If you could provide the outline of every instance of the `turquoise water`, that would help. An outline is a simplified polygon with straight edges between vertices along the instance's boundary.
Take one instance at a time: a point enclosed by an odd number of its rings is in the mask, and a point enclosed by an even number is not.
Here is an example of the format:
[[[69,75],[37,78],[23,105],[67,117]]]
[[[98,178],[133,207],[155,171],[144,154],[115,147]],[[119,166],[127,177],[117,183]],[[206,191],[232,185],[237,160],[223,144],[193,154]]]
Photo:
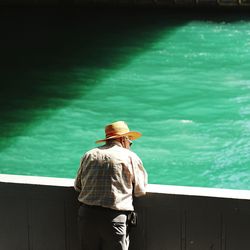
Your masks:
[[[139,130],[144,136],[133,144],[133,150],[141,157],[148,172],[150,183],[242,189],[250,189],[250,59],[250,20],[241,16],[224,15],[219,18],[176,15],[162,13],[102,14],[99,19],[89,15],[83,17],[80,13],[57,15],[53,12],[45,18],[41,15],[31,15],[17,24],[16,19],[17,13],[2,16],[8,35],[2,43],[6,48],[4,56],[6,63],[2,76],[0,155],[0,173],[63,177],[74,178],[82,153],[97,145],[93,142],[104,137],[103,129],[106,124],[118,120],[126,120],[132,130]],[[8,29],[12,28],[13,33],[8,33]]]

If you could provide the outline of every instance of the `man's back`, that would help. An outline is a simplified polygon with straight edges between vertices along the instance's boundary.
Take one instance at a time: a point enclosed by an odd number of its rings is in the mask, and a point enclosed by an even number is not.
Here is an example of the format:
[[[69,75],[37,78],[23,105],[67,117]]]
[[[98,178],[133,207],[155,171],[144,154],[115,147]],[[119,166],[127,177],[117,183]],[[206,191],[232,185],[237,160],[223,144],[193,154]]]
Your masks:
[[[136,176],[143,174],[143,169],[142,162],[136,154],[129,150],[119,146],[114,141],[114,143],[96,148],[89,151],[85,154],[81,161],[80,176],[81,191],[78,200],[85,204],[107,207],[116,210],[134,210],[132,202],[133,186],[135,183],[140,190],[137,195],[145,193],[144,187],[144,183],[138,183]],[[141,180],[145,180],[143,179],[139,178]]]

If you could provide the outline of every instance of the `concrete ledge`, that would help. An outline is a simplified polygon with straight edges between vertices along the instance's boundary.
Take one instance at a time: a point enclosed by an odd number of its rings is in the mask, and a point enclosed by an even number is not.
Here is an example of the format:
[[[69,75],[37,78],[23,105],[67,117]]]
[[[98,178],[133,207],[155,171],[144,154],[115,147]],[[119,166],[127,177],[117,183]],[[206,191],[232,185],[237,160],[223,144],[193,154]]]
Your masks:
[[[149,184],[147,190],[148,193],[168,194],[177,195],[199,196],[202,197],[211,197],[224,198],[239,199],[250,200],[250,190],[239,190],[216,188],[195,187],[183,186],[164,185],[156,184]],[[9,183],[25,184],[42,185],[50,186],[67,187],[73,187],[74,183],[74,179],[64,178],[43,177],[33,176],[16,175],[0,174],[0,182]]]
[[[221,250],[248,250],[250,245],[250,229],[249,225],[250,211],[250,190],[234,190],[210,188],[186,187],[149,184],[146,196],[136,198],[134,204],[139,217],[138,226],[131,231],[131,245],[130,250],[161,250],[165,249],[178,250],[202,250],[206,249]],[[74,179],[9,175],[1,174],[0,179],[0,249],[7,250],[80,250],[77,229],[77,212],[80,205],[77,199],[77,192],[72,188]]]
[[[74,181],[73,179],[65,178],[44,177],[38,176],[32,176],[18,175],[0,174],[0,182],[8,183],[27,184],[41,185],[52,186],[71,187],[74,185]]]

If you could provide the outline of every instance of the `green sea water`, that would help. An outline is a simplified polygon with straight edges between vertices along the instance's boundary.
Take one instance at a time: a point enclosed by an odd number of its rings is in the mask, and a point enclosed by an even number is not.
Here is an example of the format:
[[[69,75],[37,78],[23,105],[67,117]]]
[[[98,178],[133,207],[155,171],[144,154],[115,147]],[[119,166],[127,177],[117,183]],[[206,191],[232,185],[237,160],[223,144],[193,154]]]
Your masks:
[[[1,43],[4,64],[1,69],[0,173],[74,178],[82,155],[86,151],[96,146],[95,141],[104,138],[104,126],[113,121],[126,120],[131,130],[141,131],[144,136],[133,144],[133,150],[141,157],[148,172],[150,183],[240,189],[250,189],[250,19],[241,14],[205,15],[190,15],[160,11],[131,11],[123,12],[101,11],[83,12],[74,10],[65,12],[40,10],[41,11],[17,10],[1,13],[0,25],[3,32]]]

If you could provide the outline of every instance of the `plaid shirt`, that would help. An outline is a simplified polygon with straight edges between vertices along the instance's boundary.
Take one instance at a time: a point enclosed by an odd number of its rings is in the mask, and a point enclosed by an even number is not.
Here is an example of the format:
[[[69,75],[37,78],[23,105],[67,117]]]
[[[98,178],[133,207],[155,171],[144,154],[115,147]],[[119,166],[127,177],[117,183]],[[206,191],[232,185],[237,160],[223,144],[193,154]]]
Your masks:
[[[81,202],[88,205],[93,205],[107,207],[116,210],[134,211],[133,202],[133,195],[137,197],[146,194],[147,174],[139,157],[133,152],[122,147],[118,142],[114,141],[111,145],[105,145],[91,150],[85,154],[81,160],[80,167],[78,171],[74,186],[76,190],[80,192],[78,199]]]

